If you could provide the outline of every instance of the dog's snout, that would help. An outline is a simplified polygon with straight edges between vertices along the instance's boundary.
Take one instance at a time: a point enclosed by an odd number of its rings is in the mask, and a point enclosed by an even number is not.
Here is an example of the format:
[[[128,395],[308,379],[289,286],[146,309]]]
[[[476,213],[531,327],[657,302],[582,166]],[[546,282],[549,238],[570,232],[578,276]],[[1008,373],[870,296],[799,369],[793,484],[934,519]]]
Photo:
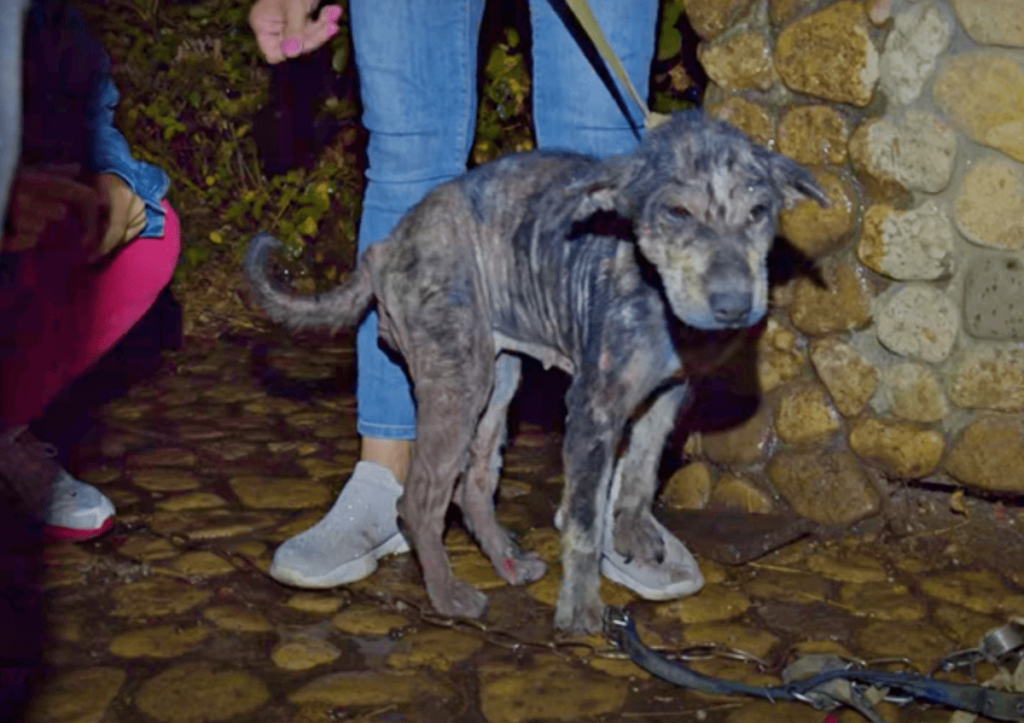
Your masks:
[[[752,294],[748,291],[731,290],[710,293],[709,304],[716,321],[728,324],[739,323],[745,320],[751,311],[752,303]]]

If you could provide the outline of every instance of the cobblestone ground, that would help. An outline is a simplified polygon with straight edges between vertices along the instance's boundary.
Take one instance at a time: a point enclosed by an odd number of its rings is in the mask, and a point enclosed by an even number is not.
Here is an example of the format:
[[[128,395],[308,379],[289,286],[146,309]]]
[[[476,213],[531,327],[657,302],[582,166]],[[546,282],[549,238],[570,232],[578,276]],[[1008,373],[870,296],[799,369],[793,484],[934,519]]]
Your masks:
[[[45,549],[46,677],[33,700],[27,720],[48,723],[196,723],[208,721],[482,721],[508,723],[529,720],[686,721],[819,721],[828,715],[800,705],[708,697],[672,688],[609,653],[603,639],[565,640],[554,635],[551,622],[558,581],[557,540],[551,521],[560,490],[559,434],[539,424],[521,423],[507,453],[498,509],[500,519],[553,567],[545,579],[524,589],[506,587],[457,524],[446,537],[456,574],[488,591],[492,602],[482,625],[455,624],[430,616],[416,564],[408,554],[386,560],[371,579],[344,589],[309,593],[282,587],[265,575],[274,546],[317,521],[353,467],[357,446],[351,393],[352,351],[349,345],[300,347],[221,341],[175,353],[158,375],[102,409],[100,434],[83,459],[81,477],[104,489],[121,513],[113,533],[93,543],[52,545]],[[881,526],[847,538],[799,542],[742,567],[701,560],[709,585],[692,599],[660,604],[637,602],[626,590],[605,583],[604,599],[615,604],[632,603],[646,642],[671,648],[718,642],[766,661],[764,667],[722,656],[692,662],[702,672],[751,681],[777,681],[778,663],[794,650],[840,650],[867,658],[904,657],[923,670],[951,651],[975,645],[981,633],[1024,611],[1020,557],[1008,562],[975,540],[1019,539],[1017,512],[960,516],[928,532],[893,537]],[[948,721],[950,711],[881,705],[889,721]],[[837,721],[860,720],[852,711],[843,711]]]

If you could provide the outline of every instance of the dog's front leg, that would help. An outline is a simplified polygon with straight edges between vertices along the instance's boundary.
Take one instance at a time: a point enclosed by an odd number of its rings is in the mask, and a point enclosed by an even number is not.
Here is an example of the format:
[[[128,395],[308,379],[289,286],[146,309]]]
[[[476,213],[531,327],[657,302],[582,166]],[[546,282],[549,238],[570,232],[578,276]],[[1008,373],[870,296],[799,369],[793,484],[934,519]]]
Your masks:
[[[583,391],[588,386],[578,378],[570,388],[568,399],[569,414],[563,452],[566,482],[562,506],[566,508],[566,523],[562,539],[563,578],[556,607],[555,624],[560,629],[575,633],[593,633],[600,630],[604,610],[599,591],[600,579],[600,542],[607,513],[608,495],[615,449],[621,434],[623,420],[614,418],[606,409],[594,409],[588,394]]]
[[[616,551],[625,558],[660,564],[664,560],[665,543],[653,520],[651,511],[658,484],[657,470],[666,440],[674,426],[677,411],[689,393],[689,385],[681,384],[662,392],[633,426],[630,433],[628,449],[616,466],[610,493],[614,514],[613,538]]]

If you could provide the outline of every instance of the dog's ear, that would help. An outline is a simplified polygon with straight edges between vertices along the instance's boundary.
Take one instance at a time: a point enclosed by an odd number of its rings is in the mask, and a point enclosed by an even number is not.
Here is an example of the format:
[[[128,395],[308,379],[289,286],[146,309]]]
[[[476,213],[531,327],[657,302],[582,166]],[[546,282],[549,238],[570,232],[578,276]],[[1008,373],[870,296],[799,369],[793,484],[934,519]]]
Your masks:
[[[830,203],[825,192],[810,173],[803,167],[787,157],[779,154],[772,154],[770,165],[772,178],[783,193],[783,198],[786,208],[791,207],[804,198],[815,200],[822,208],[828,208]]]
[[[571,183],[565,191],[572,204],[571,219],[575,222],[581,222],[600,212],[616,213],[624,217],[631,217],[632,206],[627,190],[629,183],[635,177],[637,163],[631,155],[610,157],[602,162],[598,173]]]

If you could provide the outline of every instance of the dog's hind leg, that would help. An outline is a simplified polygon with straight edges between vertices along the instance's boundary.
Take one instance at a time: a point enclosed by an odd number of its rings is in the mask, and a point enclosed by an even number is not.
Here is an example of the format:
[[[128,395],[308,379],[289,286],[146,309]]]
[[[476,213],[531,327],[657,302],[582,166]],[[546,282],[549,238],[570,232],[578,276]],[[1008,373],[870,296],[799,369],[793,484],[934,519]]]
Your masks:
[[[442,343],[420,329],[414,344],[405,356],[414,380],[417,406],[417,438],[403,494],[398,503],[398,511],[406,533],[415,548],[431,603],[439,613],[455,617],[480,618],[486,607],[487,597],[471,585],[455,578],[452,574],[442,539],[446,511],[451,500],[456,481],[465,468],[476,424],[484,408],[493,380],[493,348],[481,333],[474,333],[470,322],[459,325]]]
[[[634,558],[651,563],[662,563],[665,552],[664,542],[653,519],[651,510],[658,483],[657,470],[666,440],[674,425],[677,411],[689,392],[689,387],[684,384],[672,387],[662,393],[633,425],[627,450],[616,466],[610,493],[613,510],[615,550],[629,560]]]
[[[546,564],[537,555],[523,552],[514,542],[508,532],[497,523],[494,510],[494,495],[498,484],[501,465],[501,449],[505,442],[507,410],[518,386],[521,374],[521,360],[513,355],[504,353],[499,355],[495,363],[495,380],[488,406],[480,420],[472,447],[469,468],[462,483],[456,492],[456,500],[462,509],[466,524],[492,563],[498,575],[511,584],[524,584],[539,579],[546,571]]]

